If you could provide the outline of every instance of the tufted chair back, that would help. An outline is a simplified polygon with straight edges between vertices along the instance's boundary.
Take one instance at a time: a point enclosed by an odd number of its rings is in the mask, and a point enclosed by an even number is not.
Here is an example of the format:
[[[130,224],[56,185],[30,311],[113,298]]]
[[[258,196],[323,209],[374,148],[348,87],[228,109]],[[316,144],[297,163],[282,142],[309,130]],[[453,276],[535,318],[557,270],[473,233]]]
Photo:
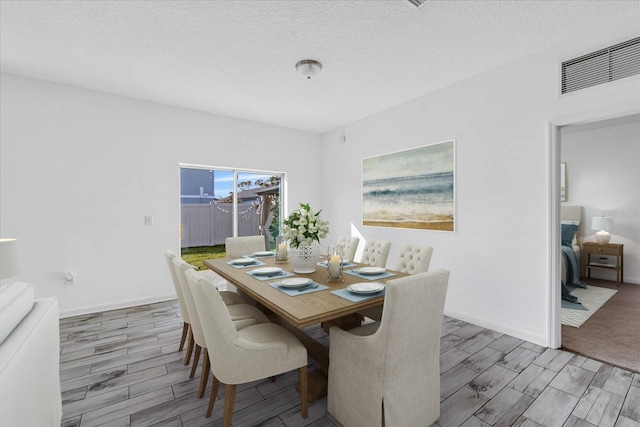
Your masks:
[[[382,240],[368,240],[365,246],[363,254],[360,263],[367,264],[373,266],[385,268],[388,256],[391,246],[391,242]]]
[[[359,238],[357,237],[341,236],[338,241],[336,245],[337,247],[341,247],[344,261],[353,261],[359,242]]]
[[[410,244],[406,244],[402,248],[398,258],[395,270],[411,274],[423,273],[428,271],[433,251],[433,247],[427,246]]]

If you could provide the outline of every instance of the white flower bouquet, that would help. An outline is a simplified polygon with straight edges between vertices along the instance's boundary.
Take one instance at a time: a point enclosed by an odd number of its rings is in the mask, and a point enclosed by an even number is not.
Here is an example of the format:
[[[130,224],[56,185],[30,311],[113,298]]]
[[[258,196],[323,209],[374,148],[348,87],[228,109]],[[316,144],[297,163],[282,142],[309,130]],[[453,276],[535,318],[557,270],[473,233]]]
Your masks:
[[[314,240],[319,243],[321,238],[325,238],[329,231],[329,223],[319,218],[321,211],[314,212],[308,203],[300,203],[300,208],[293,211],[291,215],[283,221],[283,234],[290,242],[290,247],[296,248],[302,243],[310,244]]]

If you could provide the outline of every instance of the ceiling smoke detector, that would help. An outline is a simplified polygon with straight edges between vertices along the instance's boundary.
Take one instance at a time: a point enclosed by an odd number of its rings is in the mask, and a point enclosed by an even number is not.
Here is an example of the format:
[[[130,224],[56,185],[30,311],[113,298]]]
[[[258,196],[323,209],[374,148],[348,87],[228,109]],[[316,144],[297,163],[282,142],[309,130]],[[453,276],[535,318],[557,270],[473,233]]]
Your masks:
[[[406,0],[413,5],[417,8],[418,8],[424,4],[428,0]]]
[[[322,64],[318,61],[309,59],[299,61],[296,65],[296,69],[301,75],[307,79],[311,79],[314,76],[321,72],[322,68]]]

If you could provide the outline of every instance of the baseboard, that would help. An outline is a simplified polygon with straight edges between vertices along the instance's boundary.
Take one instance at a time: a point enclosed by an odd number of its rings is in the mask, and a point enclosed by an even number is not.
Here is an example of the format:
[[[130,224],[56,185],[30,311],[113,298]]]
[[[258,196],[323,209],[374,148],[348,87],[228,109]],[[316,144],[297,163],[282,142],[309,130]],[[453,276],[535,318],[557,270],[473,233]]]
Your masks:
[[[518,329],[510,328],[500,324],[496,324],[464,314],[445,309],[444,314],[447,316],[473,324],[479,326],[498,332],[502,333],[545,347],[549,347],[548,338],[543,336],[537,336]]]
[[[111,304],[99,305],[92,306],[69,310],[60,311],[59,316],[61,318],[71,317],[81,315],[105,311],[127,308],[136,306],[173,300],[178,297],[174,294],[161,296],[149,298],[145,298],[134,300],[129,300]]]

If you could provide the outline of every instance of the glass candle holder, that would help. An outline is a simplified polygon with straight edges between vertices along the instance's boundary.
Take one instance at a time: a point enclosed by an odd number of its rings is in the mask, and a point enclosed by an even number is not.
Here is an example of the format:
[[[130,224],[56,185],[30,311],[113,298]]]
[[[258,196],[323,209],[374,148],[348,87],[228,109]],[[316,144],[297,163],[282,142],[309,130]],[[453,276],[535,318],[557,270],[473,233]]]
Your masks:
[[[331,245],[328,249],[327,265],[328,275],[328,280],[343,280],[343,262],[341,253],[336,246]]]
[[[287,245],[286,238],[280,235],[276,237],[276,262],[279,263],[283,263],[287,261]]]

